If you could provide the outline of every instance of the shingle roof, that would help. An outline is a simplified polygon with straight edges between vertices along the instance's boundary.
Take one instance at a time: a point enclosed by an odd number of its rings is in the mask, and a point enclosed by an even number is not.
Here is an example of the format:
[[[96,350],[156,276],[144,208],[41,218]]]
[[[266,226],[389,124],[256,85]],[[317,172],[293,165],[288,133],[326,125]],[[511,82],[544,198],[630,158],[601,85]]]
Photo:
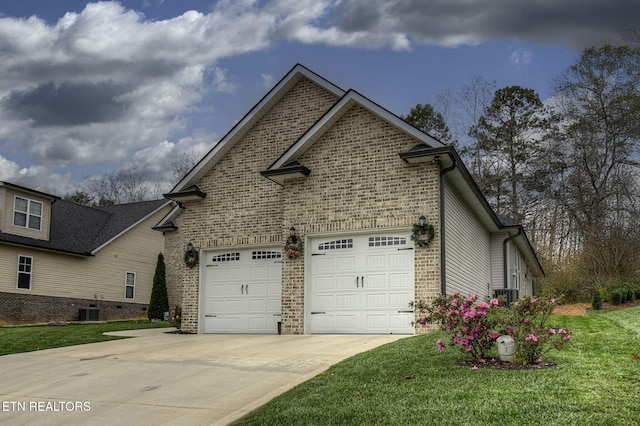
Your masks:
[[[157,200],[100,207],[88,207],[57,199],[51,206],[51,217],[50,240],[46,241],[0,232],[0,242],[5,242],[56,251],[87,256],[91,255],[113,239],[170,202],[166,200]]]

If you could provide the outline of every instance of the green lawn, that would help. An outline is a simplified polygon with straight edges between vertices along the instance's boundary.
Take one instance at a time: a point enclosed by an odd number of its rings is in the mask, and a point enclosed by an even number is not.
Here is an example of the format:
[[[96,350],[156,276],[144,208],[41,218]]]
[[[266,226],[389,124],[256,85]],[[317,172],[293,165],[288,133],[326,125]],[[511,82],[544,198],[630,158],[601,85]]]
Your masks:
[[[118,321],[105,323],[87,324],[71,324],[64,326],[44,326],[0,327],[0,355],[19,353],[103,341],[122,338],[120,337],[102,335],[105,332],[149,328],[172,327],[168,322],[130,321]]]
[[[557,363],[558,368],[521,371],[474,370],[455,364],[462,354],[449,348],[442,354],[437,352],[435,342],[443,333],[411,337],[350,358],[280,396],[236,424],[243,425],[564,425],[640,425],[640,362],[633,355],[640,355],[640,307],[626,309],[596,312],[586,317],[551,317],[550,322],[571,329],[574,342],[561,352],[553,351],[545,355],[545,360]]]

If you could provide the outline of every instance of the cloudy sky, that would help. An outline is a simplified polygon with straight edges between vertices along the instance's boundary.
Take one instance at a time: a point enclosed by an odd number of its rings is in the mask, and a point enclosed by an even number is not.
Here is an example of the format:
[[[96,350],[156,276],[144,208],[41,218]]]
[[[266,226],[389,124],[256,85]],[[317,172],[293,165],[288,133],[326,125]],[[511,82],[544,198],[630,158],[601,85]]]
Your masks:
[[[417,103],[435,103],[439,92],[467,84],[477,75],[502,87],[515,84],[535,89],[543,100],[551,95],[551,81],[574,62],[582,49],[607,41],[620,44],[624,31],[640,24],[639,0],[289,0],[130,0],[89,3],[82,1],[23,0],[0,3],[0,179],[59,195],[76,191],[86,178],[121,171],[140,173],[166,191],[174,183],[168,169],[181,154],[198,152],[202,155],[296,63],[302,63],[344,89],[353,88],[397,114],[405,114]]]

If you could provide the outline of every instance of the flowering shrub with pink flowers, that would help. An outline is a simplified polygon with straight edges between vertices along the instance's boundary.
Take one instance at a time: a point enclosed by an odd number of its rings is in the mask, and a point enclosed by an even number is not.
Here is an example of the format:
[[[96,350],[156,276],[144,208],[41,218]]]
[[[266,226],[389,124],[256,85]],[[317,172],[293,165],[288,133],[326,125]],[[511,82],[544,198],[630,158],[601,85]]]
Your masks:
[[[454,291],[450,296],[441,295],[430,303],[412,301],[411,305],[419,314],[414,326],[424,326],[428,324],[439,324],[448,335],[450,339],[447,345],[457,347],[464,353],[469,355],[475,360],[484,360],[498,337],[505,334],[513,336],[516,348],[516,362],[527,365],[538,363],[542,355],[552,348],[561,349],[564,343],[572,339],[569,332],[563,328],[546,326],[546,322],[557,301],[553,299],[524,297],[514,303],[510,309],[502,307],[504,300],[492,299],[485,301],[478,301],[478,295],[465,297]],[[445,351],[445,345],[440,338],[436,344],[440,352]]]
[[[500,321],[501,328],[497,330],[503,334],[509,334],[514,338],[516,345],[516,362],[523,364],[534,364],[540,361],[542,355],[552,349],[562,349],[565,343],[571,340],[571,336],[565,328],[547,325],[547,320],[553,309],[559,302],[554,298],[538,298],[526,296],[513,303],[511,309],[505,311]]]
[[[500,336],[491,330],[497,326],[496,317],[499,307],[498,299],[493,299],[488,302],[478,300],[478,295],[463,297],[457,291],[448,296],[441,295],[430,304],[422,302],[414,302],[410,305],[420,313],[420,318],[416,321],[416,325],[424,326],[429,323],[439,323],[444,331],[450,336],[449,346],[459,346],[461,351],[468,354],[475,360],[484,359],[488,350],[494,345],[496,337]],[[444,351],[445,347],[441,340],[437,340],[437,347],[440,352]]]

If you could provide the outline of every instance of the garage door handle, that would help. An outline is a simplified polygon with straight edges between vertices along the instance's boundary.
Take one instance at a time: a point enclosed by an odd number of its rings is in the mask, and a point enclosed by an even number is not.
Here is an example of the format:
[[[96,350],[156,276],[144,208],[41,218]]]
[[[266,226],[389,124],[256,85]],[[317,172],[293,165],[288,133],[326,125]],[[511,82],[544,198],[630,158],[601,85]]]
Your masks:
[[[311,312],[312,315],[317,314],[326,314],[326,312]]]
[[[357,288],[359,288],[359,278],[358,276],[356,280],[357,284]]]
[[[244,285],[241,285],[241,294],[244,294]]]
[[[204,316],[207,318],[215,318],[218,316],[216,315],[210,315],[208,314]]]
[[[326,253],[312,253],[311,256],[315,256],[326,255]]]
[[[414,313],[414,311],[410,310],[406,310],[402,311],[398,311],[398,313]]]
[[[397,249],[398,251],[403,250],[414,250],[414,248],[412,247],[409,247],[405,248],[399,248]]]

